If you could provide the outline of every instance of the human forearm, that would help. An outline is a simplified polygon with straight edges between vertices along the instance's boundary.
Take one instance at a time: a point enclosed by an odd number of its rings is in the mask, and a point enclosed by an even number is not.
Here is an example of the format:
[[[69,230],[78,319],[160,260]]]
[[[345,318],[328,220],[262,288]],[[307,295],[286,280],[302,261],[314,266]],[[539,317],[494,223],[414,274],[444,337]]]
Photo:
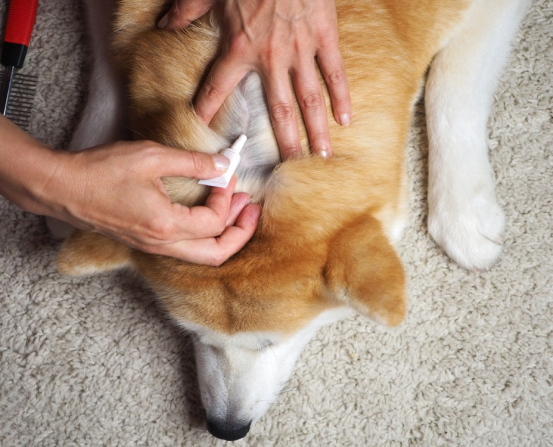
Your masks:
[[[49,206],[57,206],[44,198],[44,188],[55,173],[61,162],[64,154],[35,139],[23,131],[4,116],[0,116],[0,194],[24,210],[37,214],[52,215],[56,212]]]

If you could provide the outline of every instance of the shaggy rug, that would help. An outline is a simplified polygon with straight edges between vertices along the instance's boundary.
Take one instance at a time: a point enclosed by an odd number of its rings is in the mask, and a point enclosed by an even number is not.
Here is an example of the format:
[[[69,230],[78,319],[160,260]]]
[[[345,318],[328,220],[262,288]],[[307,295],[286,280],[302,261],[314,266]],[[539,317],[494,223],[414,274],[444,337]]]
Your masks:
[[[423,105],[419,104],[412,129],[407,156],[412,185],[410,222],[400,249],[409,278],[410,304],[407,319],[398,329],[385,329],[357,316],[321,330],[300,357],[290,382],[270,410],[237,445],[252,446],[553,446],[553,1],[536,0],[513,43],[513,51],[495,97],[489,132],[491,161],[496,173],[498,199],[505,210],[508,224],[503,256],[488,272],[467,272],[448,259],[429,236],[426,228],[427,150]],[[152,293],[131,276],[119,273],[72,280],[59,274],[54,266],[59,243],[50,237],[43,218],[24,213],[0,197],[0,446],[207,446],[224,445],[206,432],[189,338],[173,327],[156,305]],[[41,1],[25,71],[40,76],[30,131],[38,139],[64,149],[80,115],[86,95],[88,46],[82,8],[73,0]],[[6,1],[0,7],[0,24],[5,21]]]

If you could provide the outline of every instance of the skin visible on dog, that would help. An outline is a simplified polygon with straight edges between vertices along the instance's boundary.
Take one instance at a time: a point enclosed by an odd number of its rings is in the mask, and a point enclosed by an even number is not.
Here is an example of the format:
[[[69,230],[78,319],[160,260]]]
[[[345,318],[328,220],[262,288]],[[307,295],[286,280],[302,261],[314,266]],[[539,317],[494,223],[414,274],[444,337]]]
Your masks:
[[[346,129],[336,124],[329,113],[329,127],[335,156],[329,159],[310,156],[305,129],[301,128],[304,157],[277,165],[279,157],[258,75],[250,73],[227,99],[209,128],[194,114],[193,100],[216,54],[219,34],[214,18],[209,14],[182,32],[163,32],[155,27],[163,8],[164,0],[121,0],[114,27],[115,58],[129,81],[131,127],[137,136],[173,146],[215,153],[227,147],[241,132],[249,136],[237,175],[237,191],[245,191],[265,207],[256,235],[242,251],[220,267],[199,266],[122,247],[120,244],[98,235],[78,232],[64,244],[59,256],[60,269],[69,275],[129,266],[145,276],[174,320],[194,334],[202,400],[210,423],[234,430],[260,418],[290,375],[296,358],[319,326],[342,317],[353,309],[385,325],[399,325],[406,311],[404,270],[393,246],[399,239],[407,216],[408,182],[404,154],[413,105],[434,54],[453,46],[471,14],[478,14],[478,9],[470,9],[471,1],[413,0],[387,2],[337,1],[340,40],[353,102],[354,119]],[[200,203],[208,193],[197,181],[183,178],[164,179],[172,200],[188,205]],[[434,140],[447,142],[448,129],[435,126]],[[500,0],[492,1],[498,13],[506,8]],[[432,113],[437,122],[443,102]],[[438,198],[448,197],[432,187]],[[478,1],[471,8],[483,8]],[[455,92],[437,89],[444,94]]]

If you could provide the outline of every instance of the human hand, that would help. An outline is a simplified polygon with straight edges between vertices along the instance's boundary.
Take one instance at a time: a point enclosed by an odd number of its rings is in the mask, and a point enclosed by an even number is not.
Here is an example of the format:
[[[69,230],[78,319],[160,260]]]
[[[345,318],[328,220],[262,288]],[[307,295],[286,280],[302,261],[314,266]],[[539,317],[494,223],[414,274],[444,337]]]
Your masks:
[[[175,29],[185,27],[215,6],[220,7],[223,20],[223,46],[222,53],[215,62],[196,100],[196,112],[202,120],[208,124],[232,90],[249,71],[256,71],[261,77],[266,93],[274,131],[283,159],[301,154],[299,131],[293,96],[289,80],[290,75],[306,127],[313,152],[326,157],[331,156],[331,148],[325,102],[316,69],[315,56],[329,91],[335,120],[341,125],[349,125],[352,114],[351,101],[338,39],[336,10],[334,0],[174,0],[172,7],[159,23],[160,28]]]
[[[106,145],[76,153],[66,154],[69,162],[62,165],[58,175],[62,181],[55,183],[45,191],[48,197],[62,197],[63,208],[58,208],[58,217],[80,228],[101,233],[119,240],[142,251],[174,257],[200,264],[219,265],[241,249],[254,234],[261,210],[258,205],[249,205],[250,196],[244,193],[234,194],[235,178],[226,189],[213,188],[204,206],[187,207],[171,202],[162,182],[161,177],[189,177],[203,179],[219,176],[228,166],[228,160],[224,156],[190,152],[169,148],[147,141],[137,142],[122,142]],[[67,192],[63,178],[72,178],[72,188]]]
[[[113,143],[75,153],[54,150],[31,137],[5,118],[0,118],[0,193],[21,208],[32,213],[50,216],[67,222],[79,228],[104,234],[144,251],[178,258],[199,264],[218,265],[240,250],[254,234],[261,211],[260,205],[249,204],[250,196],[243,193],[233,195],[235,179],[225,189],[213,188],[205,206],[188,208],[177,203],[172,203],[162,183],[161,177],[181,176],[206,179],[218,176],[228,167],[229,160],[222,156],[183,151],[146,141]]]

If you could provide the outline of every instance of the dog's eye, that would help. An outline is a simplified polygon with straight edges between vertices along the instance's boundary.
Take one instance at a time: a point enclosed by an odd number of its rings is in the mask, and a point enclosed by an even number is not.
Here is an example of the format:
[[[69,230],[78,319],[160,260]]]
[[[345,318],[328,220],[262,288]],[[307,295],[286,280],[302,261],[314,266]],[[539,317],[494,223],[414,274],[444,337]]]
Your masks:
[[[258,340],[258,350],[261,351],[267,348],[272,346],[274,344],[271,340],[267,339],[263,339],[265,340]]]

